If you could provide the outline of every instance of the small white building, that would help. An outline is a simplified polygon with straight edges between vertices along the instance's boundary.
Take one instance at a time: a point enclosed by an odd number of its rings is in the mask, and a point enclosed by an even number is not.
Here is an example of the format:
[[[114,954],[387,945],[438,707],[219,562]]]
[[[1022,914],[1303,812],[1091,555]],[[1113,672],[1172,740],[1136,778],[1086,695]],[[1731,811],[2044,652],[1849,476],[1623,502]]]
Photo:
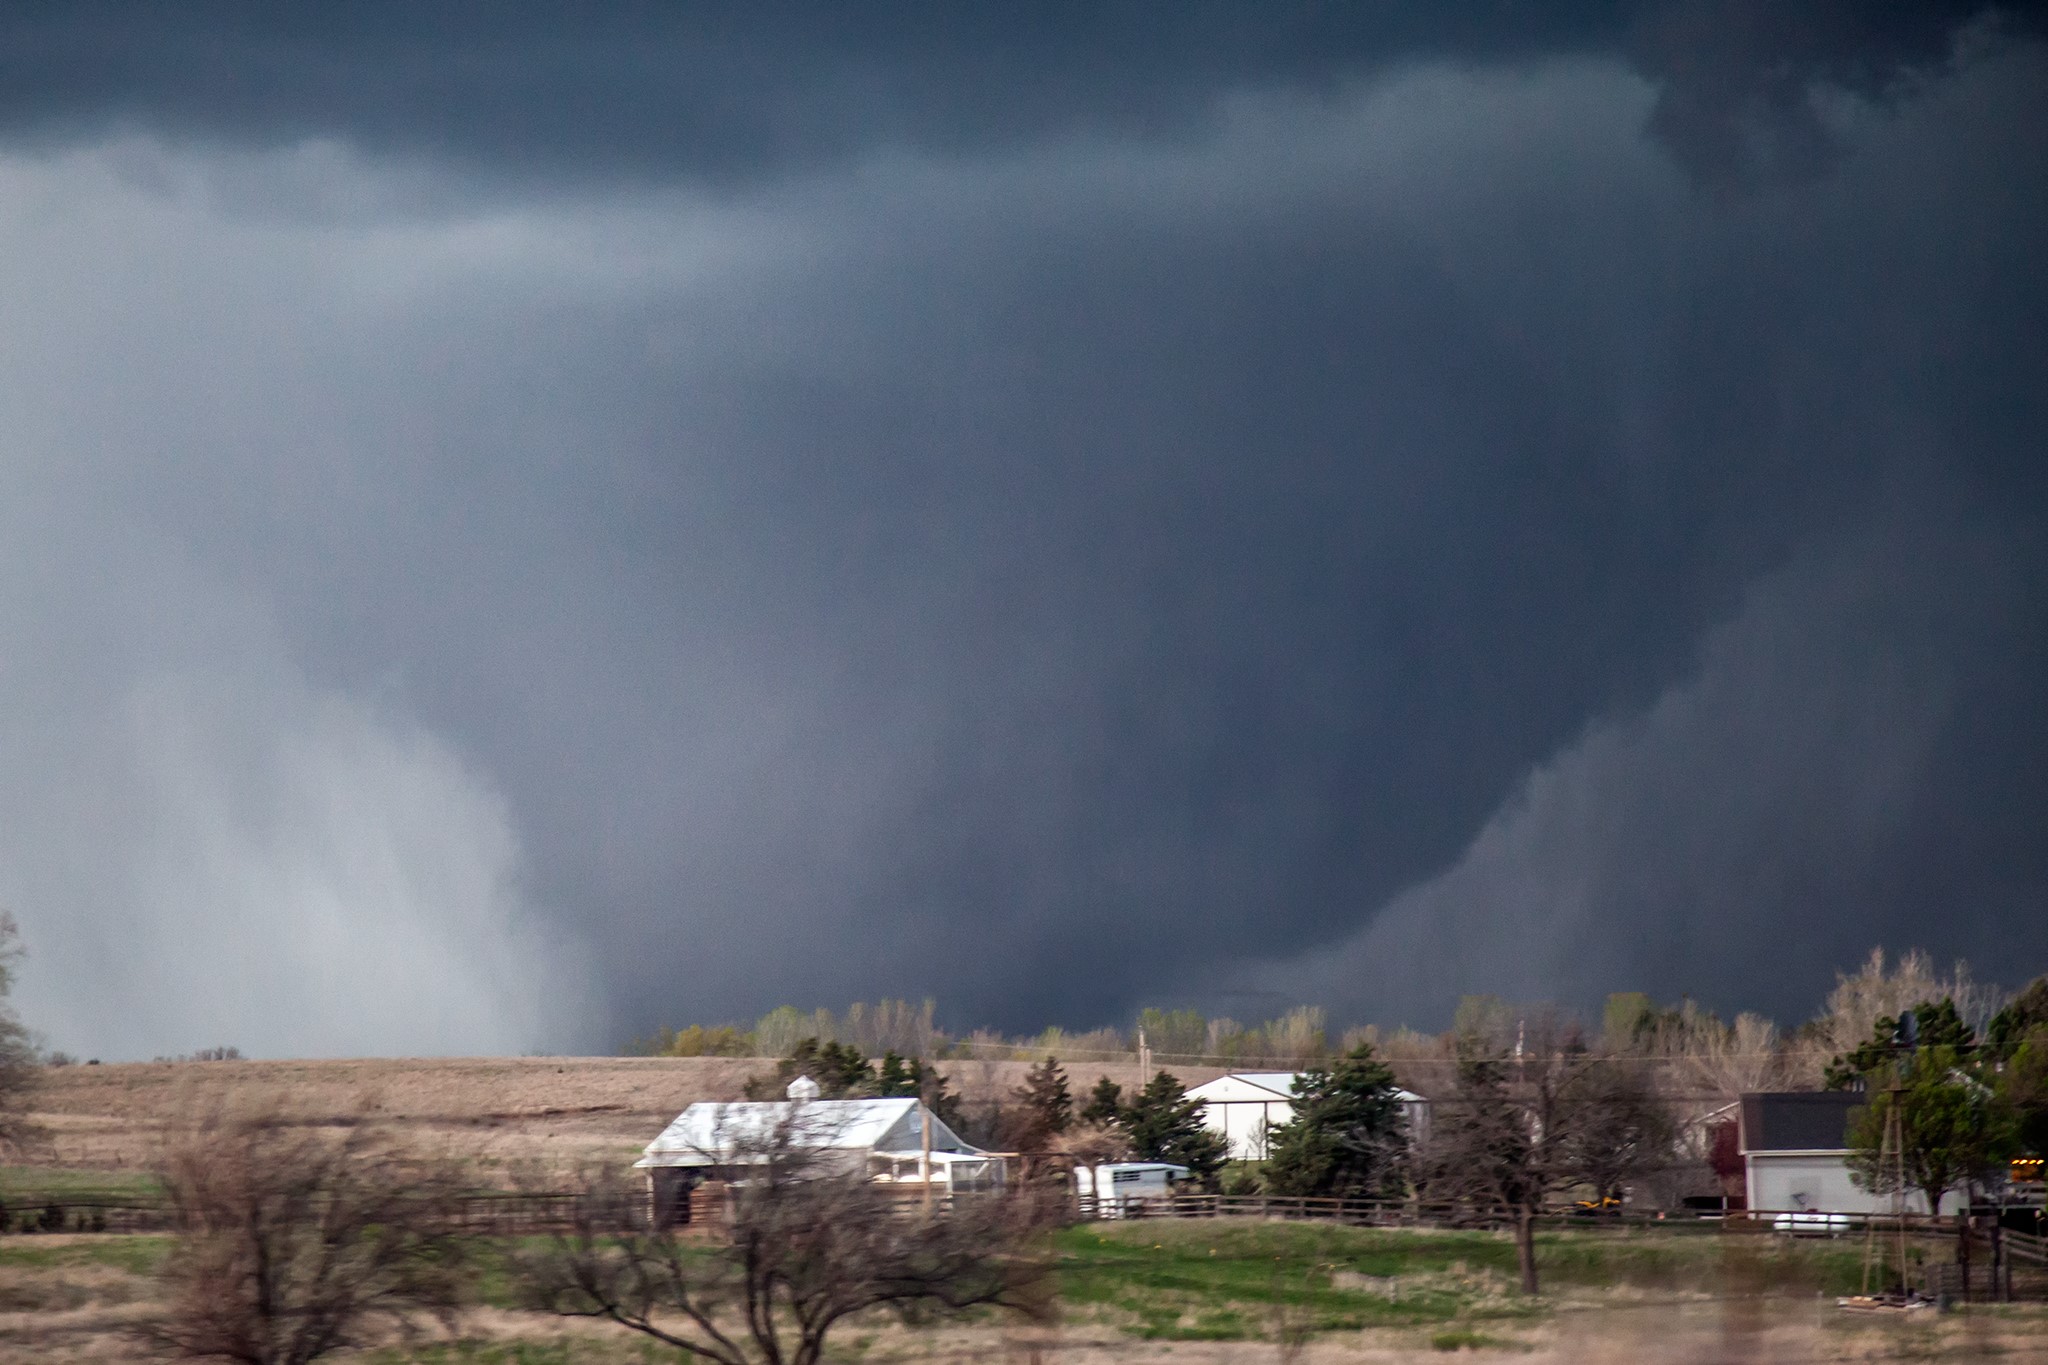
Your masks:
[[[1265,1160],[1269,1154],[1268,1132],[1292,1120],[1294,1087],[1299,1072],[1247,1072],[1229,1074],[1188,1090],[1188,1097],[1202,1102],[1205,1126],[1227,1138],[1231,1160]],[[1405,1110],[1411,1140],[1419,1141],[1427,1132],[1428,1100],[1404,1089],[1396,1092]]]
[[[1119,1162],[1077,1167],[1074,1174],[1077,1196],[1094,1199],[1098,1217],[1117,1218],[1129,1216],[1132,1205],[1169,1197],[1175,1185],[1190,1178],[1190,1169],[1179,1165],[1155,1162]]]
[[[745,1181],[750,1167],[763,1161],[762,1149],[781,1124],[789,1123],[792,1143],[825,1153],[824,1169],[839,1174],[862,1171],[878,1182],[951,1193],[998,1187],[1006,1181],[1004,1157],[970,1146],[915,1098],[824,1100],[814,1098],[816,1087],[801,1077],[790,1089],[791,1100],[771,1102],[706,1102],[689,1105],[645,1150],[635,1168],[647,1170],[650,1196],[659,1219],[686,1219],[690,1190],[705,1180]],[[930,1127],[930,1154],[924,1150],[924,1126]]]
[[[1851,1092],[1774,1092],[1741,1095],[1738,1109],[1739,1144],[1745,1167],[1747,1207],[1755,1213],[1816,1213],[1849,1214],[1891,1213],[1895,1206],[1892,1194],[1875,1194],[1853,1184],[1847,1163],[1850,1150],[1847,1136],[1853,1110],[1869,1103],[1867,1095]],[[1917,1192],[1908,1191],[1902,1202],[1905,1212],[1926,1213],[1926,1200]],[[1943,1208],[1952,1212],[1963,1198],[1959,1191],[1943,1198]]]

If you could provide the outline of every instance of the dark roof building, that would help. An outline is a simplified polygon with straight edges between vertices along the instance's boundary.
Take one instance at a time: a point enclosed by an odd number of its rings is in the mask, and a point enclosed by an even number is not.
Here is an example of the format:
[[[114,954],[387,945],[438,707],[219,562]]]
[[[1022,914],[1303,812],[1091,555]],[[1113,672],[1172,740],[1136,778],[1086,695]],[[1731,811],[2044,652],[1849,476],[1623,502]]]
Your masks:
[[[1868,1097],[1859,1092],[1772,1092],[1745,1094],[1740,1098],[1739,1121],[1740,1148],[1745,1154],[1773,1152],[1843,1152],[1849,1148],[1848,1134],[1851,1112],[1868,1103]]]

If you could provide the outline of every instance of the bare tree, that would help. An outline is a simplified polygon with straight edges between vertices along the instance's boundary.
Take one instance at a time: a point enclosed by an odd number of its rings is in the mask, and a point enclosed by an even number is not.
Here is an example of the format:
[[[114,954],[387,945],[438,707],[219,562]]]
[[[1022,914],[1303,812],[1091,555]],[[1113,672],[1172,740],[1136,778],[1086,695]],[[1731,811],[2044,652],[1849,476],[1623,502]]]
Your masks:
[[[1742,1094],[1776,1088],[1788,1075],[1775,1024],[1754,1013],[1739,1014],[1732,1024],[1723,1024],[1719,1018],[1688,1000],[1668,1029],[1656,1040],[1660,1049],[1675,1060],[1680,1077],[1724,1102],[1734,1100]]]
[[[1839,973],[1822,1013],[1802,1030],[1801,1045],[1787,1057],[1792,1079],[1801,1084],[1818,1086],[1827,1062],[1871,1038],[1880,1017],[1896,1018],[1917,1005],[1951,999],[1962,1022],[1980,1035],[2008,997],[1997,987],[1975,981],[1967,963],[1958,961],[1948,975],[1939,974],[1926,953],[1913,949],[1888,962],[1884,949],[1875,947],[1855,974]]]
[[[339,1350],[364,1346],[379,1328],[409,1333],[421,1314],[450,1321],[465,1284],[463,1242],[453,1232],[451,1201],[460,1189],[453,1166],[411,1157],[373,1126],[363,1125],[338,1134],[308,1127],[271,1113],[205,1121],[170,1149],[160,1172],[175,1214],[178,1246],[164,1263],[168,1308],[162,1318],[139,1329],[148,1342],[181,1358],[225,1360],[251,1365],[302,1365]]]
[[[1596,1059],[1579,1066],[1557,1108],[1560,1172],[1570,1183],[1583,1184],[1602,1208],[1621,1198],[1633,1183],[1671,1163],[1678,1134],[1669,1109],[1656,1093],[1644,1067],[1609,1058]]]
[[[1474,1040],[1460,1050],[1453,1090],[1433,1105],[1430,1139],[1417,1165],[1419,1189],[1428,1202],[1468,1205],[1484,1216],[1507,1215],[1514,1228],[1521,1283],[1525,1294],[1538,1292],[1532,1224],[1553,1177],[1531,1116],[1510,1089],[1509,1062],[1503,1054]]]
[[[44,1135],[30,1122],[27,1099],[39,1077],[38,1050],[34,1036],[22,1023],[9,1002],[15,971],[24,954],[16,921],[10,913],[0,909],[0,1152],[18,1151],[43,1139]]]
[[[1264,1025],[1262,1030],[1265,1052],[1271,1061],[1300,1064],[1326,1056],[1328,1049],[1325,1011],[1319,1006],[1298,1006]]]
[[[1076,1121],[1067,1130],[1052,1137],[1047,1145],[1055,1160],[1035,1165],[1026,1174],[1043,1182],[1055,1176],[1063,1193],[1072,1193],[1071,1169],[1075,1167],[1090,1167],[1129,1159],[1133,1153],[1129,1135],[1115,1122],[1084,1123]]]
[[[1424,1200],[1468,1206],[1482,1216],[1505,1216],[1513,1227],[1522,1290],[1538,1293],[1534,1224],[1551,1195],[1584,1183],[1608,1194],[1666,1156],[1670,1124],[1642,1079],[1587,1051],[1577,1027],[1547,1012],[1514,1023],[1512,1046],[1503,1038],[1501,1020],[1471,1024],[1458,1040],[1455,1078],[1450,1092],[1433,1105],[1430,1135],[1416,1166]]]
[[[605,1319],[664,1344],[686,1357],[729,1365],[817,1365],[833,1328],[852,1315],[880,1309],[915,1323],[991,1305],[1042,1318],[1049,1310],[1049,1269],[1036,1246],[1049,1206],[1019,1193],[954,1198],[946,1210],[929,1211],[896,1195],[814,1143],[799,1123],[786,1119],[767,1132],[734,1135],[716,1154],[720,1169],[732,1175],[722,1236],[687,1244],[670,1226],[625,1226],[605,1215],[628,1186],[619,1172],[589,1172],[572,1228],[515,1257],[532,1303],[561,1315]]]

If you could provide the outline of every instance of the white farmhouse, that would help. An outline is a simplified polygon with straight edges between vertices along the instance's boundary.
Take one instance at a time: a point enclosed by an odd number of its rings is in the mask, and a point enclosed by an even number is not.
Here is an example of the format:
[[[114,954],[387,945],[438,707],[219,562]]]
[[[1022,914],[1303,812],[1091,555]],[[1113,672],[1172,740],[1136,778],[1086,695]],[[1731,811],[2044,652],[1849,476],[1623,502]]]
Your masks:
[[[816,1086],[801,1077],[790,1089],[791,1100],[774,1102],[702,1102],[689,1105],[645,1150],[635,1168],[647,1170],[650,1195],[658,1218],[682,1221],[688,1218],[689,1192],[706,1180],[743,1181],[780,1124],[791,1124],[791,1142],[823,1153],[825,1169],[838,1173],[864,1172],[878,1182],[949,1193],[1001,1186],[1005,1179],[1004,1157],[970,1146],[915,1098],[816,1100]],[[929,1154],[925,1151],[924,1126],[930,1125]]]
[[[1293,1088],[1299,1072],[1249,1072],[1229,1074],[1188,1090],[1188,1097],[1202,1102],[1205,1126],[1227,1138],[1231,1160],[1263,1160],[1269,1155],[1268,1132],[1293,1119]],[[1402,1089],[1396,1092],[1405,1109],[1411,1140],[1419,1140],[1427,1131],[1429,1104],[1424,1097]]]

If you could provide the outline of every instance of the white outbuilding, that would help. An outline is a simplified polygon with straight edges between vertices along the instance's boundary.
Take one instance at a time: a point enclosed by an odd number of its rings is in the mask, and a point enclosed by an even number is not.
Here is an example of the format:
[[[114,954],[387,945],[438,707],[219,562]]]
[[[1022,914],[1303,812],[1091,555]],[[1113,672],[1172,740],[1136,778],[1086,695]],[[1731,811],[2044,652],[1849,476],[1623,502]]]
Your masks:
[[[1205,1126],[1227,1138],[1231,1160],[1264,1160],[1269,1154],[1268,1132],[1292,1120],[1294,1085],[1301,1072],[1245,1072],[1229,1074],[1188,1090],[1188,1097],[1202,1103]],[[1429,1104],[1425,1098],[1404,1089],[1396,1092],[1404,1108],[1411,1140],[1419,1140],[1427,1131]]]
[[[1869,1103],[1868,1095],[1851,1092],[1767,1092],[1741,1095],[1738,1112],[1740,1149],[1745,1165],[1747,1206],[1753,1213],[1858,1215],[1891,1212],[1895,1197],[1866,1191],[1852,1180],[1848,1164],[1851,1151],[1848,1136],[1854,1110]],[[1926,1213],[1926,1199],[1917,1191],[1905,1191],[1897,1202],[1904,1212]],[[1952,1211],[1962,1201],[1960,1192],[1943,1198],[1943,1208]],[[1796,1216],[1781,1220],[1788,1229],[1798,1227]]]
[[[635,1167],[647,1171],[652,1205],[661,1219],[687,1220],[690,1191],[705,1180],[744,1181],[780,1125],[788,1124],[792,1143],[821,1153],[823,1169],[840,1174],[864,1172],[878,1182],[948,1193],[994,1188],[1005,1183],[1004,1157],[970,1146],[915,1098],[814,1099],[815,1086],[801,1077],[790,1089],[791,1100],[771,1102],[703,1102],[690,1105],[647,1146]],[[929,1125],[929,1151],[924,1139]]]

